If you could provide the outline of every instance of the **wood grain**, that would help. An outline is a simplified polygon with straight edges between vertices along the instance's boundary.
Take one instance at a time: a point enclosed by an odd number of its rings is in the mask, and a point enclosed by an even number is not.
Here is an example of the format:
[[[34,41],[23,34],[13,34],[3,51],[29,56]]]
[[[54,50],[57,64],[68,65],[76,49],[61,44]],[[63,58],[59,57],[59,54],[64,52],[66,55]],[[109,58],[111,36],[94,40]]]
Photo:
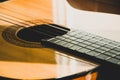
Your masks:
[[[54,56],[55,51],[47,48],[27,48],[16,46],[5,41],[2,37],[2,31],[0,33],[1,37],[0,35],[0,65],[1,63],[0,70],[0,75],[4,77],[19,79],[25,79],[29,80],[34,79],[41,79],[52,78],[57,77],[56,68],[56,64]],[[2,15],[3,16],[8,17],[3,19],[10,21],[12,21],[7,18],[10,16],[13,16],[9,18],[11,19],[13,19],[11,20],[16,23],[20,22],[27,23],[30,25],[48,23],[52,23],[53,21],[53,16],[54,18],[52,11],[52,0],[11,0],[0,4],[0,12]],[[0,20],[0,26],[0,30],[4,30],[6,28],[13,25],[13,24]],[[92,77],[91,80],[96,80],[97,73],[92,73],[94,74],[90,75]],[[75,79],[76,80],[89,80],[85,77],[87,76],[85,76]],[[0,16],[0,18],[4,18],[2,17]],[[47,57],[42,57],[45,56]],[[23,25],[22,23],[21,25]]]

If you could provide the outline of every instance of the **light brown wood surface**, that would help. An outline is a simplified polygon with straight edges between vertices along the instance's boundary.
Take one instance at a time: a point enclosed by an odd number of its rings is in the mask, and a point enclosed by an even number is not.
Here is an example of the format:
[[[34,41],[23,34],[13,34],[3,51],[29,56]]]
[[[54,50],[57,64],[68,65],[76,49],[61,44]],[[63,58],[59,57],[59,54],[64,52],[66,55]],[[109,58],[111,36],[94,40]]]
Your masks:
[[[14,45],[7,42],[0,36],[0,41],[1,39],[0,46],[0,67],[0,76],[11,78],[22,79],[40,79],[53,78],[57,76],[55,71],[56,67],[54,60],[54,50],[53,50],[46,48],[25,48],[17,46]],[[19,21],[24,23],[25,22],[29,24],[29,25],[33,25],[34,22],[36,24],[48,23],[52,23],[53,21],[52,5],[52,1],[50,0],[12,0],[2,3],[0,3],[0,17],[1,19],[1,15],[7,17],[12,16],[11,19],[13,19],[13,22],[17,23]],[[0,25],[3,25],[1,26],[0,27],[0,31],[1,29],[0,35],[2,34],[2,30],[3,30],[13,24],[0,20]],[[95,72],[92,76],[91,80],[96,80],[96,78],[97,74]],[[74,80],[90,80],[85,77],[81,77]],[[28,22],[25,21],[31,21],[32,23]],[[25,25],[27,28],[28,26],[27,24],[27,26]],[[51,61],[49,64],[49,60]],[[44,55],[46,56],[43,58]],[[44,59],[42,60],[40,58]],[[15,19],[17,18],[18,20]],[[46,64],[43,63],[45,62]],[[49,69],[48,67],[49,65]]]

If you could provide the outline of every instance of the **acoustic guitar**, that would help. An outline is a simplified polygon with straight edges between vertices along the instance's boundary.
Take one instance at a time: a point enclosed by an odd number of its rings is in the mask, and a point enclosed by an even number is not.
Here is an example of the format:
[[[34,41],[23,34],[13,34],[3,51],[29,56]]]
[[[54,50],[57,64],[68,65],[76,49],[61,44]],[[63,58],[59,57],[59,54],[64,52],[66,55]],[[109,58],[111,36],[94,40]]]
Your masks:
[[[7,80],[14,79],[33,80],[36,79],[50,79],[52,80],[57,79],[61,79],[65,80],[65,79],[69,80],[73,79],[74,80],[96,80],[97,76],[97,71],[94,70],[100,65],[96,63],[81,59],[73,57],[57,51],[47,48],[42,45],[41,46],[40,39],[43,38],[47,38],[43,35],[35,35],[31,33],[23,33],[26,35],[19,35],[19,34],[22,30],[23,29],[31,27],[30,32],[32,28],[40,29],[44,27],[43,25],[54,25],[53,22],[52,4],[52,0],[8,0],[10,1],[1,2],[0,5],[0,73],[1,79],[9,79]]]

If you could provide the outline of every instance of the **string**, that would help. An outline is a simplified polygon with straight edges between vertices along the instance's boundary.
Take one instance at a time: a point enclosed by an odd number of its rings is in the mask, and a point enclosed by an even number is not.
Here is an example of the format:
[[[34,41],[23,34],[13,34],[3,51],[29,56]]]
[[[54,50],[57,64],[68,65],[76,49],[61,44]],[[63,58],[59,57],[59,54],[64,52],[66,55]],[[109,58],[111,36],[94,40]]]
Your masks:
[[[11,23],[11,22],[10,22],[11,20],[9,21],[9,20],[1,19],[9,23]],[[45,24],[54,27],[53,25],[50,25],[50,23],[47,22],[48,24]],[[30,23],[33,23],[34,22],[22,20],[26,22],[30,22]],[[12,23],[12,24],[14,24],[22,27],[23,25],[22,26],[18,24]],[[11,12],[15,12],[13,10],[6,9],[7,10],[11,11]],[[9,6],[10,9],[14,9],[14,7],[11,7]],[[21,21],[22,19],[19,18]],[[68,57],[64,55],[65,57]],[[13,15],[12,17],[14,17]],[[44,20],[43,22],[45,22]],[[36,25],[36,23],[34,23]],[[29,17],[29,16],[26,16]],[[45,18],[47,18],[45,17]],[[44,7],[43,7],[44,8]],[[4,9],[5,9],[5,8]],[[43,16],[42,16],[43,17]],[[16,18],[16,17],[15,17]],[[48,19],[47,19],[48,20]],[[23,23],[24,24],[24,23]],[[76,60],[76,59],[75,59]]]
[[[25,19],[20,18],[13,16],[10,15],[11,17],[14,17],[20,20],[25,21],[27,23],[28,22],[30,24],[31,23],[31,24],[35,24],[38,25],[35,23],[31,21],[26,21]],[[4,8],[5,10],[8,10],[9,12],[13,12],[16,13],[17,15],[20,15],[20,16],[23,15],[25,17],[26,16],[26,17],[30,17],[26,15],[20,14],[19,13],[12,10],[6,9],[7,8],[1,7]],[[47,21],[46,23],[51,23]],[[9,16],[8,14],[4,13],[5,14]],[[42,22],[43,22],[43,19]],[[17,14],[18,13],[18,14]]]
[[[12,9],[16,9],[12,7],[10,6],[9,6],[6,8],[2,6],[0,6],[1,7],[5,10],[6,10],[16,13],[14,10],[9,10]],[[42,20],[41,22],[49,24],[52,22],[48,22],[48,18],[47,21],[47,22]],[[25,22],[29,22],[33,24],[37,24],[30,21],[27,21]],[[9,7],[11,9],[6,9]],[[22,19],[22,21],[26,21],[24,20]],[[20,17],[19,19],[21,20]],[[17,11],[19,11],[18,9]],[[21,14],[20,13],[20,15],[21,15]],[[23,14],[22,13],[22,15],[23,15]],[[29,16],[28,15],[28,17],[29,17]],[[42,15],[42,17],[43,17],[43,16]]]
[[[9,6],[7,5],[7,9],[6,7],[6,6],[0,6],[2,8],[11,12],[17,13],[21,15],[22,15],[27,18],[32,17],[28,15],[24,15],[22,11],[22,14],[21,11],[17,10],[17,12],[15,12],[16,8],[11,6]],[[44,18],[48,20],[52,20],[47,18],[49,17],[38,15],[42,17],[40,18]],[[36,16],[35,19],[39,19],[37,17],[39,16]],[[47,23],[51,23],[49,22],[47,21]],[[8,9],[7,10],[8,7],[10,8]],[[47,8],[46,7],[46,9],[47,9]],[[18,11],[19,11],[19,12],[18,13]],[[32,15],[32,14],[31,13],[31,15]]]
[[[22,24],[28,24],[28,25],[32,26],[33,24],[36,25],[37,25],[37,24],[31,21],[27,21],[21,18],[16,17],[6,14],[6,15],[10,17],[11,16],[13,18],[17,18],[19,20],[27,22]],[[44,23],[49,23],[50,25],[50,22],[46,22],[42,20],[40,21]],[[12,10],[11,12],[13,12]],[[31,24],[32,25],[30,25],[30,24]]]
[[[56,29],[62,29],[58,27],[55,27],[55,26],[49,24],[45,24],[54,28],[56,28]],[[1,17],[5,17],[6,18],[5,16],[2,15]],[[14,21],[11,19],[10,18],[7,18],[13,21]],[[28,27],[32,25],[28,25]],[[22,22],[19,22],[19,23],[22,23]],[[63,28],[62,30],[64,30]],[[9,16],[8,17],[9,17]],[[5,20],[4,21],[5,21]],[[12,22],[11,22],[12,23]],[[14,23],[13,23],[14,24]],[[24,23],[23,23],[24,24]],[[26,25],[26,24],[25,24]],[[24,26],[24,25],[23,26]]]
[[[0,20],[10,23],[14,25],[22,27],[26,26],[30,26],[24,23],[20,22],[19,22],[15,20],[12,20],[14,19],[9,17],[11,16],[7,16],[3,14],[0,14]],[[15,26],[13,27],[11,27],[11,29],[15,29],[16,30]],[[17,23],[16,24],[16,22],[17,22]],[[4,30],[3,29],[3,31],[4,31]]]
[[[27,18],[30,17],[30,16],[22,14],[24,13],[23,11],[22,13],[18,10],[17,11],[17,12],[16,12],[15,12],[16,8],[12,6],[9,6],[9,4],[7,4],[7,8],[6,9],[6,5],[2,4],[1,6],[0,4],[0,7],[4,9],[5,10],[7,10],[11,12],[16,13],[20,14],[19,13],[21,14],[19,15],[23,15],[24,17],[27,16]],[[35,24],[37,24],[30,21],[25,21],[31,23]],[[51,23],[47,21],[48,22],[46,22],[42,20],[42,22],[47,23]],[[23,20],[23,18],[22,21],[24,21],[26,20]],[[13,5],[15,5],[14,3]],[[20,12],[18,13],[18,12],[19,11]],[[45,16],[44,18],[46,18]],[[36,17],[35,19],[37,19]],[[8,8],[10,9],[7,9]],[[43,16],[42,15],[42,17],[43,17]],[[47,19],[48,21],[48,18]],[[20,19],[20,20],[21,20],[22,19]]]
[[[17,22],[21,24],[21,25],[24,24],[22,25],[28,27],[26,26],[30,26],[30,25],[23,22],[17,20],[13,17],[2,14],[0,14],[0,17],[6,19],[7,19],[11,20],[11,24],[13,20],[14,21],[13,25],[14,23],[16,26],[15,22]],[[5,20],[3,21],[7,21],[7,22],[9,21]],[[4,19],[1,19],[1,21],[2,20]],[[13,19],[13,18],[14,18],[15,19]],[[20,26],[20,25],[19,24],[19,26]]]
[[[58,27],[48,24],[45,25],[47,25],[57,29],[63,30],[65,30]],[[4,18],[9,19],[13,21],[13,19],[7,18],[5,14],[5,16],[1,15],[3,16],[0,15],[2,17],[6,17]],[[30,25],[23,23],[24,24],[28,26],[29,27],[33,25]],[[22,22],[17,21],[17,22],[22,23]],[[6,21],[8,22],[10,22],[10,21]],[[8,17],[10,17],[9,15]],[[3,20],[5,21],[7,20]],[[16,21],[16,20],[15,19],[15,21]],[[13,22],[11,22],[11,23],[12,23]],[[24,26],[24,25],[23,24],[23,26]]]
[[[13,9],[16,9],[10,6],[6,6],[8,7],[6,8],[2,6],[1,6],[3,9],[11,12],[16,13],[15,10]],[[19,25],[23,24],[21,25],[25,27],[26,26],[30,27],[32,25],[27,24],[22,22],[22,23],[18,21],[16,21],[16,19],[14,21],[18,22]],[[8,19],[3,21],[6,21],[11,23],[12,20],[13,22],[13,19],[6,17],[4,17]],[[53,25],[47,24],[45,24],[54,28],[56,28],[60,30],[62,29]],[[12,16],[13,17],[18,19],[26,22],[26,21],[17,17]],[[35,26],[36,24],[35,23],[29,21],[29,23],[33,23]],[[38,32],[40,33],[42,32],[36,31],[38,34]],[[10,16],[10,15],[7,14],[7,16]],[[21,14],[21,11],[20,14],[21,15],[24,15],[22,14]],[[45,34],[45,35],[47,34],[43,33],[41,34]],[[20,10],[16,10],[18,11]],[[44,18],[46,18],[45,16]],[[47,21],[46,23],[48,23]],[[34,29],[33,31],[35,31]],[[49,34],[48,36],[50,36]],[[8,8],[10,9],[7,9]],[[17,13],[19,14],[18,12]],[[23,13],[25,12],[22,12]],[[42,17],[43,17],[43,16],[42,15]],[[8,21],[8,20],[9,20],[10,21]],[[27,22],[28,22],[28,21],[27,20]],[[45,21],[44,20],[44,22],[45,22]],[[24,24],[26,25],[23,25]],[[63,28],[63,30],[64,30],[64,29]],[[51,35],[51,37],[52,37],[52,36]],[[54,36],[53,35],[53,37],[54,37]]]
[[[10,10],[11,12],[14,12],[14,10],[17,10],[17,12],[22,12],[15,8],[15,6],[18,6],[18,7],[22,6],[20,5],[20,6],[19,5],[16,5],[16,2],[13,1],[12,3],[9,4],[9,3],[6,5],[6,4],[1,4],[0,7],[2,7],[4,9]],[[45,10],[48,9],[48,7],[46,8],[46,7],[39,7],[39,6],[37,6],[36,4],[30,3],[29,4],[27,3],[27,5],[32,6],[33,5],[33,6],[35,6],[35,10],[36,8],[40,8],[38,10],[40,10],[41,8],[44,8],[42,10]],[[41,16],[45,18],[47,18],[48,21],[48,17],[45,16]],[[26,5],[26,3],[23,2],[22,4]],[[35,19],[38,19],[36,17],[39,17],[37,16],[35,17]],[[15,5],[15,6],[12,5]],[[9,8],[9,9],[6,8]],[[29,17],[29,16],[26,16]],[[20,14],[21,15],[21,13]],[[31,4],[32,4],[32,5]],[[16,13],[16,12],[15,13]],[[19,13],[18,14],[19,14]],[[50,20],[50,19],[49,19]],[[45,22],[45,21],[44,21]]]
[[[13,19],[10,19],[11,18],[5,17],[5,16],[1,16],[1,17],[4,17],[4,18],[9,19],[9,20],[5,20],[5,19],[0,19],[6,22],[11,23],[18,26],[21,26],[20,24],[16,24],[12,22],[11,21],[14,21]],[[54,37],[42,32],[40,32],[36,30],[33,30],[33,31],[36,31],[37,33],[41,33],[50,36],[50,37]],[[46,24],[47,25],[55,28],[57,28],[54,26],[49,24]],[[25,24],[26,25],[25,23],[22,23],[22,24]],[[27,24],[28,26],[31,26]],[[19,23],[21,23],[20,21]],[[22,25],[23,27],[25,27]],[[14,17],[12,16],[12,17]],[[10,20],[10,21],[9,20]],[[16,21],[16,20],[15,20]],[[17,21],[18,22],[18,21]],[[30,22],[31,23],[31,22]]]
[[[1,17],[0,20],[13,24],[18,26],[25,27],[25,26],[26,25],[26,26],[30,27],[32,25],[28,24],[27,26],[26,23],[22,22],[19,22],[17,20],[18,24],[17,24],[14,22],[11,21],[16,21],[9,18],[2,16],[1,15],[2,19]],[[38,25],[36,23],[29,21],[24,20],[13,16],[10,16],[16,18],[23,21],[31,23],[35,25]],[[49,23],[44,25],[48,25],[52,27],[57,28],[54,26],[49,24],[51,24],[51,23],[44,21],[41,22]],[[16,12],[12,10],[6,9],[7,10],[11,11],[12,12]],[[14,9],[12,6],[12,8],[9,6],[10,9]],[[43,33],[44,34],[50,36],[50,35]],[[68,56],[63,55],[63,56],[68,57]],[[40,33],[38,30],[37,33]],[[75,60],[76,60],[78,59],[73,59]],[[6,15],[8,16],[7,13]],[[28,15],[27,17],[29,17]],[[24,25],[22,24],[26,24]],[[13,26],[12,28],[14,28]],[[72,59],[74,58],[70,58]],[[4,7],[4,9],[5,9],[5,8]],[[23,15],[23,14],[22,13],[22,15]],[[44,16],[44,18],[45,18],[45,17]],[[48,18],[47,19],[48,21]],[[58,27],[58,29],[59,29],[59,28]],[[33,29],[33,31],[34,31],[34,30]],[[36,31],[36,30],[35,29],[35,31]],[[42,33],[42,32],[41,31],[41,33]],[[39,37],[39,36],[38,35],[38,37]],[[52,36],[51,35],[51,37],[52,37]]]
[[[47,21],[46,23],[52,24],[50,22]],[[15,9],[13,7],[10,7],[10,8]],[[53,25],[48,25],[53,27]],[[42,20],[42,22],[46,22]],[[26,21],[31,23],[30,21]],[[12,11],[13,12],[13,10]],[[44,17],[42,16],[42,17]],[[32,22],[32,23],[34,23]],[[6,9],[6,8],[5,8]],[[7,10],[8,10],[8,9]]]
[[[65,55],[61,55],[66,57],[69,57],[70,58],[73,59],[72,57],[66,56]],[[74,60],[81,61],[82,60],[74,59]],[[49,36],[49,35],[44,33],[44,35],[48,35]],[[11,23],[11,22],[6,20],[8,22]],[[16,25],[21,26],[17,24]],[[53,37],[53,36],[50,36],[50,37]],[[84,62],[89,63],[85,61]],[[43,33],[42,31],[41,33]],[[35,31],[37,31],[35,30]],[[39,32],[40,33],[40,32]],[[59,54],[59,53],[58,53]],[[91,64],[91,63],[90,63]],[[93,65],[93,64],[92,65]]]

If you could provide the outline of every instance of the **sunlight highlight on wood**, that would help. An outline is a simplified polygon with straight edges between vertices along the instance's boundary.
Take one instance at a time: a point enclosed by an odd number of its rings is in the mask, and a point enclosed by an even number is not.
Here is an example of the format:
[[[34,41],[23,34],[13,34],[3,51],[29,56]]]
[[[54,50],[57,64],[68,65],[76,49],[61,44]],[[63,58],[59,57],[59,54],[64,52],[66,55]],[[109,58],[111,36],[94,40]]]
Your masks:
[[[69,63],[73,60],[71,59],[67,59],[69,60],[67,64],[65,65],[62,64],[65,63],[61,58],[58,59],[57,60],[55,51],[51,49],[42,47],[43,48],[35,48],[23,47],[15,45],[9,43],[4,40],[2,36],[4,34],[2,33],[6,28],[8,29],[12,26],[18,24],[22,26],[28,27],[39,24],[49,23],[53,23],[53,11],[52,0],[10,0],[6,2],[0,4],[0,36],[0,53],[0,76],[5,77],[19,79],[32,80],[36,79],[57,78],[61,76],[57,75],[61,72],[66,73],[65,76],[69,74],[69,75],[73,75],[71,74],[81,71],[82,68],[78,66],[73,66],[73,65]],[[92,80],[96,80],[97,73],[93,73],[92,75],[90,74],[92,78]],[[74,80],[87,80],[86,77],[87,76],[84,76]],[[61,67],[65,67],[66,71],[69,69],[71,70],[67,72],[64,72],[64,69],[61,69]],[[76,63],[78,61],[76,61],[74,60],[72,61]],[[57,62],[60,62],[60,64],[57,64]],[[59,74],[62,75],[63,77],[63,74]],[[85,66],[86,68],[88,67],[86,66]],[[15,29],[14,27],[13,30]],[[11,33],[10,31],[9,33]],[[14,41],[16,41],[15,39]],[[18,43],[17,41],[16,43]],[[75,67],[75,69],[73,68]],[[13,24],[14,23],[16,24]]]

